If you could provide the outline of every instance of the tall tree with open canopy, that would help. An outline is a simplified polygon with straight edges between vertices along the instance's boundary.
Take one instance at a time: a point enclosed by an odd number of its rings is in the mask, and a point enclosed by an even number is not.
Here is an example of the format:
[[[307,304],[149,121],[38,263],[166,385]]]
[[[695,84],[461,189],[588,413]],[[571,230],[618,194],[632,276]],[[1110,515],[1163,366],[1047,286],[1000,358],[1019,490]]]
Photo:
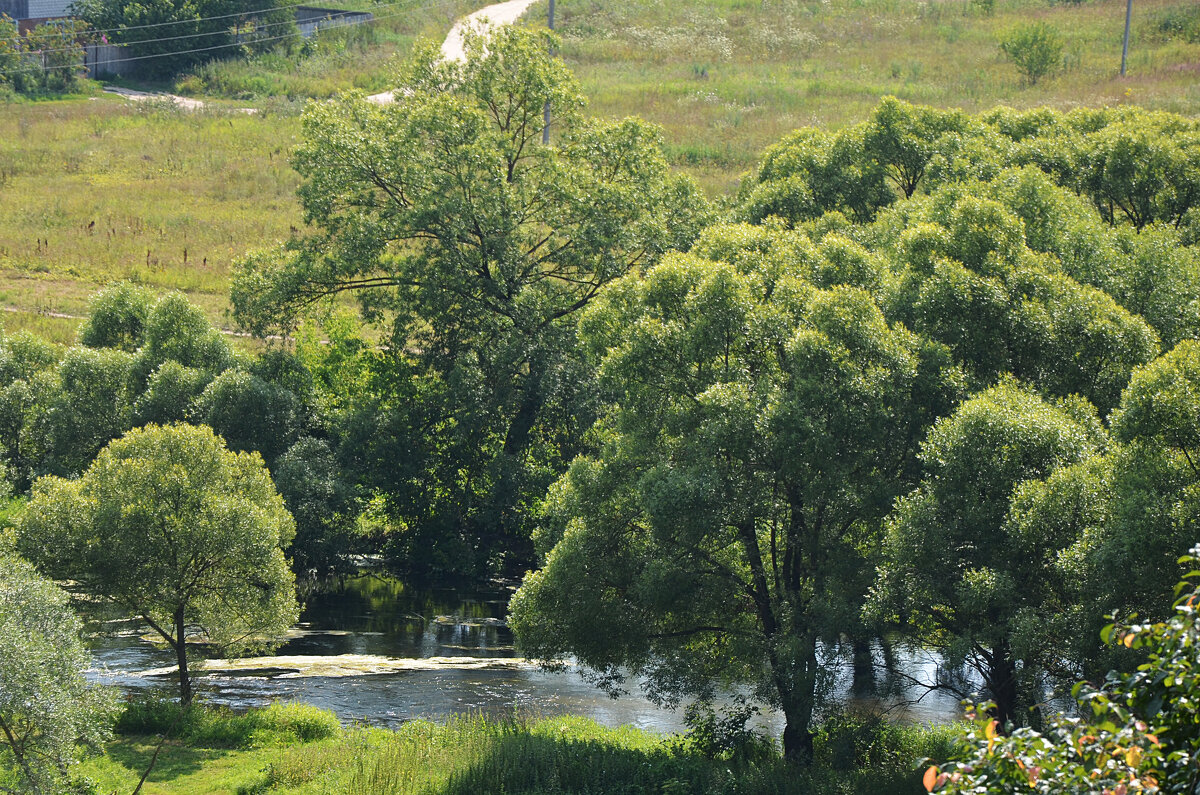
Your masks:
[[[465,62],[444,62],[433,45],[419,48],[400,76],[401,101],[379,106],[358,95],[310,106],[303,119],[304,139],[293,160],[303,180],[299,196],[314,234],[241,263],[231,292],[238,320],[257,332],[288,322],[309,305],[345,293],[358,295],[366,319],[381,322],[390,340],[371,411],[382,410],[377,427],[401,429],[395,435],[373,433],[371,457],[415,461],[419,475],[371,485],[390,495],[398,523],[417,533],[428,526],[465,534],[480,557],[528,546],[526,495],[539,493],[573,453],[573,442],[549,426],[575,415],[572,402],[586,399],[587,374],[578,372],[573,318],[606,283],[633,269],[650,266],[668,249],[687,246],[708,215],[706,203],[691,183],[670,173],[656,130],[635,119],[599,123],[582,115],[583,98],[566,68],[550,55],[550,35],[509,27],[486,38],[468,34]],[[544,104],[549,104],[554,145],[540,145]],[[442,543],[432,535],[422,545]]]
[[[814,260],[728,245],[732,237],[755,243],[746,227],[732,227],[723,242],[703,238],[696,250],[726,252],[735,264],[673,253],[644,277],[630,275],[610,288],[581,325],[584,339],[601,361],[601,380],[612,400],[597,429],[603,445],[597,458],[579,458],[553,489],[549,522],[539,541],[547,553],[542,570],[529,574],[512,601],[511,620],[523,650],[542,660],[574,655],[609,689],[618,689],[626,675],[644,676],[651,696],[668,703],[684,695],[707,696],[719,685],[744,684],[786,716],[783,745],[789,758],[804,760],[812,750],[811,720],[831,670],[817,640],[838,636],[849,603],[855,605],[866,585],[858,581],[862,550],[869,546],[893,498],[912,486],[917,445],[928,423],[957,400],[962,378],[945,349],[888,323],[866,290],[842,284],[820,289],[803,275],[824,269],[814,246]],[[806,241],[785,241],[792,251]]]
[[[55,576],[75,580],[90,593],[113,602],[142,619],[177,653],[181,700],[189,703],[192,694],[187,657],[187,638],[201,634],[218,648],[231,651],[267,645],[297,619],[294,577],[282,552],[293,538],[296,528],[257,453],[232,453],[206,426],[148,425],[110,443],[77,481],[47,476],[36,483],[29,506],[17,523],[18,540],[25,553]]]
[[[1016,711],[1021,698],[1019,675],[1038,672],[1042,650],[1026,631],[1039,625],[1055,553],[1071,542],[1047,534],[1021,533],[1023,525],[1006,522],[1015,488],[1024,481],[1048,476],[1057,468],[1085,460],[1102,450],[1106,437],[1093,408],[1079,397],[1052,404],[1015,383],[1006,382],[973,397],[935,425],[920,449],[926,472],[919,487],[899,502],[887,523],[881,568],[871,609],[905,623],[922,641],[945,649],[951,659],[976,668],[996,704],[1000,722],[1021,718]]]
[[[71,609],[66,594],[5,548],[0,538],[0,767],[16,769],[21,788],[7,791],[54,795],[70,791],[71,770],[83,748],[97,749],[106,736],[116,703],[111,690],[87,682],[84,673],[90,663],[81,638],[82,624]]]

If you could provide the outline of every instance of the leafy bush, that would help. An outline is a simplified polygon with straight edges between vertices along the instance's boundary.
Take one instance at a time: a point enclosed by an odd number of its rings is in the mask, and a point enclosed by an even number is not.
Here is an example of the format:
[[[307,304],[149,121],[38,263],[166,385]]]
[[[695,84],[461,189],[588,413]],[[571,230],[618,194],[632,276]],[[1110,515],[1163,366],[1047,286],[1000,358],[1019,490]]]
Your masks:
[[[28,94],[68,93],[79,90],[85,71],[82,46],[79,42],[87,26],[71,20],[59,20],[39,25],[24,35],[18,35],[15,23],[7,15],[0,14],[0,88],[8,87],[16,92]]]
[[[311,742],[335,736],[340,732],[340,725],[334,713],[309,705],[293,703],[279,704],[237,715],[225,707],[209,707],[197,705],[181,708],[178,702],[162,699],[148,699],[129,703],[116,722],[115,733],[123,735],[166,735],[198,747],[243,749]]]
[[[931,766],[925,774],[926,789],[943,793],[1059,793],[1066,795],[1101,792],[1116,795],[1138,792],[1195,792],[1200,780],[1200,677],[1195,673],[1200,662],[1200,596],[1193,590],[1200,571],[1192,571],[1192,582],[1179,586],[1194,592],[1175,603],[1175,615],[1166,622],[1107,626],[1101,635],[1104,641],[1147,652],[1147,660],[1132,673],[1110,673],[1099,690],[1080,682],[1073,691],[1084,717],[1056,717],[1044,733],[1027,728],[1014,729],[1007,738],[983,708],[968,713],[972,721],[965,733],[967,752],[943,771]],[[1179,561],[1195,566],[1200,557],[1199,545]]]
[[[1062,65],[1064,49],[1064,41],[1056,28],[1044,22],[1038,22],[1020,26],[1011,31],[1007,37],[1000,42],[1001,49],[1024,76],[1030,85],[1034,85],[1042,78],[1058,70]]]
[[[1193,4],[1170,9],[1163,13],[1158,22],[1158,32],[1169,38],[1176,38],[1191,43],[1200,43],[1200,5]]]
[[[745,699],[740,698],[717,714],[710,702],[700,701],[686,705],[684,719],[689,729],[686,739],[688,744],[702,755],[711,759],[747,761],[768,759],[774,752],[774,742],[763,733],[750,728],[747,724],[759,710],[755,707],[746,703]]]

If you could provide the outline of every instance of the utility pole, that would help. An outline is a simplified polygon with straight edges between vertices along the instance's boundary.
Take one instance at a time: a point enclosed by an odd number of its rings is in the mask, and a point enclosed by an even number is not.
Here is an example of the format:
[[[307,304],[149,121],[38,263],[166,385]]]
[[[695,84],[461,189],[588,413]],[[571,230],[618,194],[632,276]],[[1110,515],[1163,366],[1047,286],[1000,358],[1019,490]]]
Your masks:
[[[1128,48],[1129,46],[1132,5],[1132,0],[1127,0],[1127,5],[1124,32],[1120,73],[1121,78],[1126,76]]]
[[[550,104],[548,100],[544,103],[544,122],[542,139],[543,145],[548,145],[550,140]],[[555,0],[549,0],[548,21],[548,27],[552,32],[555,28]]]

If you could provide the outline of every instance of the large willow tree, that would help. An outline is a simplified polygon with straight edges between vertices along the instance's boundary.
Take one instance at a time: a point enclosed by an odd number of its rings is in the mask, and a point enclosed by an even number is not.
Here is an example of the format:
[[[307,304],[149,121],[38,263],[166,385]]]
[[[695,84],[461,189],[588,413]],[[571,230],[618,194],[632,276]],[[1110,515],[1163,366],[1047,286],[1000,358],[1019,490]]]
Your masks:
[[[604,443],[598,457],[578,459],[554,490],[544,569],[529,575],[512,602],[512,624],[526,653],[551,660],[573,654],[612,690],[629,674],[645,677],[651,695],[667,703],[685,695],[708,696],[717,685],[744,684],[786,716],[783,745],[789,758],[807,759],[812,749],[811,721],[831,668],[819,640],[837,635],[848,616],[852,622],[861,588],[862,557],[889,506],[912,476],[917,445],[930,418],[950,407],[962,380],[947,351],[887,322],[868,291],[839,281],[856,278],[799,236],[781,232],[773,245],[745,226],[708,233],[695,250],[727,261],[674,254],[642,278],[628,277],[608,290],[582,326],[584,339],[601,359],[601,380],[612,400],[597,430]],[[823,290],[812,279],[836,282]]]
[[[706,217],[705,204],[690,183],[669,173],[656,130],[634,119],[600,123],[582,116],[584,101],[568,70],[550,55],[549,35],[511,27],[490,37],[467,36],[465,62],[444,62],[432,45],[418,50],[402,72],[397,102],[379,106],[358,95],[311,106],[304,117],[304,140],[293,160],[304,181],[299,194],[312,233],[281,250],[251,258],[234,278],[233,299],[238,319],[259,332],[288,322],[309,307],[345,293],[359,298],[365,320],[377,322],[389,344],[376,360],[370,388],[353,398],[366,432],[356,450],[370,488],[387,495],[403,549],[412,556],[433,549],[430,562],[466,567],[502,552],[528,559],[527,508],[574,453],[580,429],[588,426],[589,376],[576,355],[573,318],[611,279],[655,263],[666,249],[687,245]],[[553,146],[540,144],[545,104],[551,110]]]

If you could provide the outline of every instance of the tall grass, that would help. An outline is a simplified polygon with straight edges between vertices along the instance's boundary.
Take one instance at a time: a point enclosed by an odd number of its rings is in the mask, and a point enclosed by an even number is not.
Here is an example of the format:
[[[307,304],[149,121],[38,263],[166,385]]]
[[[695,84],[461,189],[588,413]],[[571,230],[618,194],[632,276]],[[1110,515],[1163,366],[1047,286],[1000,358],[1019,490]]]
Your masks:
[[[813,765],[807,768],[786,764],[770,746],[746,755],[706,755],[704,743],[675,735],[663,736],[629,727],[608,728],[581,717],[491,719],[465,715],[440,723],[414,720],[394,730],[339,726],[330,712],[291,703],[235,715],[226,709],[194,707],[182,713],[173,701],[131,702],[116,727],[118,736],[101,758],[84,763],[83,773],[95,781],[99,792],[130,791],[160,744],[157,735],[170,733],[148,782],[147,795],[194,795],[217,792],[294,795],[478,795],[489,792],[516,795],[654,793],[813,795],[912,795],[922,790],[918,779],[927,758],[944,762],[953,750],[956,728],[900,726],[876,719],[834,715],[817,732]]]
[[[276,703],[264,708],[237,714],[226,708],[197,705],[182,708],[178,702],[160,699],[129,702],[113,727],[118,735],[165,735],[195,747],[241,749],[273,745],[291,745],[316,741],[336,736],[342,731],[339,721],[333,713],[310,705],[297,703]]]
[[[710,759],[681,738],[659,736],[627,727],[612,730],[580,717],[495,721],[474,717],[459,717],[442,724],[419,721],[408,723],[395,732],[373,731],[350,732],[334,742],[283,749],[272,757],[263,779],[245,787],[244,792],[296,792],[453,795],[485,793],[739,793],[855,794],[886,795],[920,791],[918,761],[926,757],[942,759],[950,752],[952,730],[860,724],[854,729],[842,728],[835,737],[826,732],[818,735],[817,762],[808,770],[785,764],[777,755],[755,760]],[[847,732],[856,736],[847,747]]]

